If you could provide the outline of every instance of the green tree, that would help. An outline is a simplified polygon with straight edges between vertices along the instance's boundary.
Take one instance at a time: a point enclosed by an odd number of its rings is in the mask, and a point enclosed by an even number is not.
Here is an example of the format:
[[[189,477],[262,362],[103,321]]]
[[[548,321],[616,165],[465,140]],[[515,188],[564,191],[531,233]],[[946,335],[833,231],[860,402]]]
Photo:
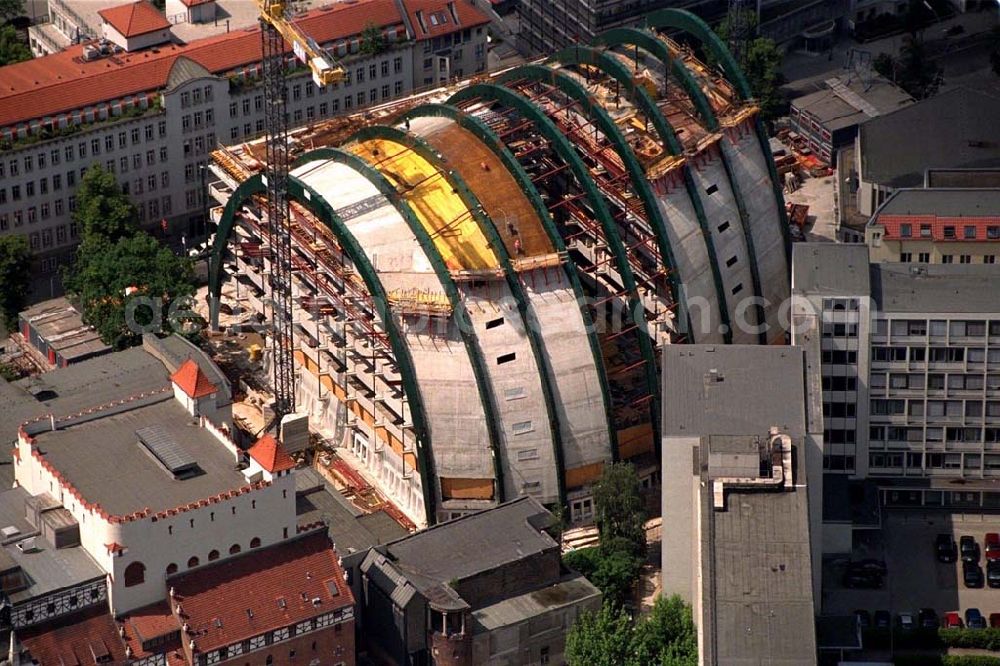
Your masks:
[[[692,616],[692,608],[676,595],[667,598],[658,596],[651,611],[636,628],[635,639],[635,651],[641,663],[658,663],[664,666],[696,666],[698,660],[696,628]]]
[[[369,21],[364,27],[361,33],[360,44],[360,51],[365,54],[370,55],[378,55],[387,49],[387,43],[384,34],[381,28],[373,22]]]
[[[761,110],[761,118],[766,121],[771,121],[784,114],[786,103],[780,89],[785,80],[781,70],[784,54],[772,39],[757,36],[757,15],[755,11],[746,11],[740,20],[746,24],[749,37],[745,50],[737,56],[738,63]],[[721,22],[716,31],[724,42],[728,42],[732,28],[728,17]]]
[[[568,634],[566,640],[565,656],[569,666],[638,666],[632,653],[633,641],[633,630],[631,621],[627,614],[621,609],[605,605],[596,613],[584,613],[577,620]]]
[[[698,662],[697,635],[690,606],[675,595],[668,598],[658,597],[650,613],[633,623],[624,610],[606,604],[598,613],[584,613],[571,628],[567,636],[566,657],[569,666],[696,666]]]
[[[8,25],[0,28],[0,66],[12,64],[32,59],[32,54],[29,48],[20,39],[16,31],[13,27]]]
[[[139,231],[137,209],[129,197],[122,192],[114,175],[96,163],[87,170],[76,191],[77,205],[73,218],[79,226],[81,237],[84,243],[96,239],[114,242],[121,238],[133,236]]]
[[[30,273],[30,251],[26,238],[21,235],[8,235],[0,237],[0,315],[7,330],[15,330],[17,326],[17,318],[18,314],[25,304],[29,287]]]
[[[584,576],[600,590],[606,605],[623,607],[631,597],[634,585],[640,574],[643,561],[629,552],[618,543],[606,546],[577,549],[566,554],[563,558],[564,564]]]
[[[25,14],[25,9],[24,0],[0,0],[0,20],[14,18]]]
[[[605,467],[601,478],[594,488],[595,520],[600,536],[602,547],[611,548],[623,543],[626,550],[636,557],[645,557],[644,503],[640,494],[640,483],[634,467],[628,463],[615,463]]]
[[[183,313],[187,313],[194,293],[194,274],[190,259],[179,257],[148,234],[140,232],[113,240],[97,237],[87,238],[78,249],[76,260],[64,279],[67,289],[82,303],[84,320],[98,331],[103,341],[119,350],[140,343],[142,332],[167,332],[175,329],[181,322],[171,320],[171,315],[180,305]],[[186,319],[195,318],[189,314]]]

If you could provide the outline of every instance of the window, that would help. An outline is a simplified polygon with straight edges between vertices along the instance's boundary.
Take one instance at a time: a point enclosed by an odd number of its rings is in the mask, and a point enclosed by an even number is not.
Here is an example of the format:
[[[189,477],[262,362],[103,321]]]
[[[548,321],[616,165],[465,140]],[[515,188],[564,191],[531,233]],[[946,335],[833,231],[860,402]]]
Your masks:
[[[236,101],[229,103],[229,114],[230,118],[236,118],[238,115],[238,105]]]
[[[250,547],[251,549],[260,547],[261,543],[261,541],[259,537],[255,537],[251,539],[250,543]]]
[[[293,113],[293,122],[298,123],[302,121],[302,110],[300,109],[295,109]]]
[[[50,217],[50,205],[47,203],[42,203],[40,207],[41,215],[41,219],[45,220]]]
[[[960,264],[970,264],[971,262],[971,256],[969,255],[960,255]]]
[[[403,65],[401,57],[395,57],[393,63],[394,73],[398,73],[402,72],[402,65]],[[1000,237],[1000,234],[997,235]]]
[[[918,253],[918,263],[930,263],[930,254],[926,252]]]
[[[166,189],[169,185],[169,173],[165,171],[161,173],[161,187]]]
[[[305,84],[305,93],[307,98],[313,97],[315,93],[315,88],[314,84],[310,81]]]
[[[114,137],[110,134],[105,137],[105,151],[110,152],[114,150]]]
[[[900,262],[905,263],[910,263],[912,260],[912,253],[906,252],[900,253]]]
[[[292,98],[294,102],[301,99],[302,90],[302,86],[299,84],[295,84],[292,88]],[[245,100],[248,102],[250,100]]]
[[[976,227],[970,225],[968,226],[964,226],[963,231],[963,239],[976,239]]]
[[[984,255],[983,258],[983,263],[986,264],[995,264],[996,262],[996,256],[994,255]]]
[[[35,185],[34,181],[28,181],[25,186],[25,192],[27,197],[33,197],[35,194]]]
[[[943,264],[951,264],[955,261],[953,255],[948,254],[950,255],[942,255],[941,259]]]
[[[365,80],[365,75],[364,68],[359,67],[356,71],[356,81],[360,83]]]
[[[912,236],[912,225],[904,223],[900,225],[900,236],[904,238],[908,238]]]
[[[50,152],[50,161],[53,166],[60,164],[60,153],[58,149],[55,149]],[[2,176],[2,166],[0,166],[0,176]]]
[[[23,157],[24,163],[24,169],[25,173],[29,173],[33,171],[33,160],[32,156],[28,155]]]
[[[146,141],[152,141],[154,138],[154,131],[152,123],[144,126],[144,136]]]
[[[943,231],[943,235],[945,239],[956,239],[956,230],[954,226],[944,226]]]
[[[233,555],[237,554],[241,552],[241,548],[238,544],[234,544],[230,547],[229,551],[229,555]]]
[[[927,238],[931,237],[931,224],[920,224],[920,237]]]
[[[389,93],[390,89],[388,84],[386,84],[381,87],[381,97],[384,101],[385,100],[389,98]]]
[[[403,86],[403,85],[402,81],[397,80],[394,84],[394,94],[398,96],[398,95],[402,94]]]
[[[158,121],[158,134],[160,138],[164,138],[167,134],[167,126],[165,120]]]
[[[63,214],[63,199],[58,199],[54,201],[54,205],[55,214],[59,216]],[[71,235],[72,239],[76,237],[76,222],[71,222],[70,227]]]
[[[743,286],[741,282],[732,288],[731,292],[734,296],[735,295],[739,293],[743,290]]]
[[[39,180],[39,193],[43,195],[48,193],[48,179],[44,177]]]
[[[328,115],[328,103],[324,102],[319,105],[319,113],[321,117]]]
[[[125,587],[130,587],[144,583],[145,566],[140,562],[133,562],[125,568],[123,576]]]
[[[149,166],[153,165],[155,163],[156,159],[155,151],[149,149],[146,153],[146,165]]]
[[[263,95],[256,95],[254,98],[254,107],[256,111],[261,111],[263,108]]]
[[[11,197],[13,201],[19,201],[21,198],[21,191],[19,185],[13,185],[11,188]]]
[[[220,555],[218,550],[211,550],[208,556],[208,560],[210,561],[214,561],[218,559]]]
[[[730,228],[730,221],[726,221],[724,222],[718,226],[718,230],[719,234],[724,232]]]
[[[199,566],[199,559],[197,556],[193,556],[188,559],[187,566],[190,569]]]

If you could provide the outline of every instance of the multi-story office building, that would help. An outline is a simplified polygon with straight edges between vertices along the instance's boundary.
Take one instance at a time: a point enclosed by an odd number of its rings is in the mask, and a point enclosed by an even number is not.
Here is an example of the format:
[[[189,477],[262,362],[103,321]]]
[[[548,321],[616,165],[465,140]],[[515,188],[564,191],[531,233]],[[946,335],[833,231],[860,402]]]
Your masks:
[[[1000,189],[970,188],[926,188],[922,189],[903,189],[893,192],[882,206],[876,211],[865,230],[865,239],[870,249],[872,260],[908,263],[979,264],[995,264],[1000,250]]]
[[[979,264],[869,264],[869,249],[863,245],[817,245],[796,247],[793,260],[794,343],[805,346],[813,375],[820,375],[825,432],[824,471],[875,481],[884,503],[941,506],[1000,506],[1000,496],[979,482],[1000,477],[1000,295],[988,286],[998,277],[994,266]],[[949,492],[943,488],[953,479],[963,479],[963,492]]]
[[[138,207],[139,221],[153,229],[165,228],[175,241],[188,241],[205,233],[206,162],[217,143],[237,143],[264,131],[264,102],[260,79],[260,35],[255,27],[180,45],[144,29],[164,17],[142,1],[123,19],[123,12],[105,13],[125,45],[89,43],[2,69],[0,93],[0,234],[25,234],[44,271],[52,271],[70,252],[80,233],[71,217],[76,204],[75,189],[87,168],[96,163],[115,173]],[[449,77],[470,75],[485,70],[486,18],[470,4],[433,0],[371,0],[333,5],[307,13],[297,20],[302,29],[342,61],[349,77],[339,85],[317,88],[303,67],[293,72],[288,84],[288,112],[291,125],[298,126],[412,93],[414,88]],[[381,27],[385,42],[374,49],[360,34],[371,23]]]

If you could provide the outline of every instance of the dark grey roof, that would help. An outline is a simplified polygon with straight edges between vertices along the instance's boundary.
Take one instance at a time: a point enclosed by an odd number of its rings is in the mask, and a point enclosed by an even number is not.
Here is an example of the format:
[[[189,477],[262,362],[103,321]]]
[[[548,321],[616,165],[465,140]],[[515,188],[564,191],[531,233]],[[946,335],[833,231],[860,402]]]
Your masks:
[[[924,186],[930,188],[1000,188],[1000,169],[964,169],[960,168],[954,169],[932,168],[925,171]]]
[[[383,510],[370,514],[364,514],[339,492],[330,486],[311,468],[296,471],[297,501],[297,521],[301,525],[327,520],[328,532],[339,553],[344,556],[405,537],[409,533]]]
[[[678,345],[665,347],[663,354],[663,436],[766,435],[771,426],[777,426],[794,437],[805,434],[804,379],[804,353],[801,348],[746,345]]]
[[[910,106],[863,123],[859,130],[861,154],[861,179],[893,188],[919,186],[923,181],[927,167],[963,168],[1000,167],[1000,143],[997,139],[997,129],[1000,124],[1000,99],[980,91],[961,87],[940,94]]]
[[[21,312],[19,316],[30,323],[31,327],[44,339],[47,345],[58,352],[64,359],[69,360],[105,353],[111,350],[110,346],[103,343],[97,331],[84,323],[80,314],[67,298],[61,297],[36,304]]]
[[[707,651],[712,655],[712,663],[751,665],[803,666],[816,663],[816,652],[807,494],[804,486],[781,492],[726,490],[726,510],[714,511],[712,483],[702,483],[700,492],[703,548],[702,565],[704,603],[702,617]],[[804,482],[805,462],[801,439],[793,437],[796,485]],[[767,394],[773,393],[771,385],[760,385],[757,391]],[[771,395],[767,402],[781,402],[783,396]],[[700,452],[704,464],[710,451]],[[707,448],[706,439],[701,439],[703,448]]]
[[[929,215],[963,217],[1000,216],[1000,189],[986,188],[903,188],[895,191],[877,211],[872,221],[876,222],[879,215]]]
[[[36,445],[48,461],[89,501],[100,505],[111,514],[122,515],[148,508],[154,512],[172,508],[243,486],[247,480],[236,468],[236,456],[212,435],[201,427],[173,397],[170,392],[161,401],[52,431],[36,434]],[[158,425],[166,435],[178,442],[190,453],[204,473],[178,480],[140,446],[136,432],[139,428]]]
[[[886,263],[871,265],[872,297],[881,311],[892,313],[992,314],[1000,313],[1000,273],[996,266],[984,264],[911,264]]]
[[[914,102],[912,97],[889,81],[879,76],[872,76],[870,87],[866,88],[863,80],[859,77],[854,77],[848,81],[847,76],[841,76],[838,80],[847,82],[845,86],[846,94],[839,94],[824,80],[816,82],[817,90],[792,100],[792,106],[811,113],[830,131],[857,125],[879,115],[890,113]]]
[[[407,577],[412,572],[438,582],[458,580],[558,547],[557,543],[541,529],[551,524],[552,516],[538,501],[530,497],[522,497],[496,507],[440,524],[386,545],[385,552],[399,566],[407,571]]]
[[[558,583],[520,595],[502,600],[494,604],[477,609],[473,613],[475,627],[474,633],[489,631],[519,623],[560,608],[578,604],[588,599],[592,601],[595,608],[600,606],[601,592],[583,576],[574,573],[566,575]]]
[[[809,294],[834,296],[857,295],[866,296],[869,292],[869,260],[868,247],[863,244],[825,243],[797,243],[793,246],[792,269],[792,293],[805,295]]]
[[[104,573],[83,547],[79,546],[57,549],[47,541],[33,528],[24,521],[20,521],[21,534],[0,549],[1,558],[5,569],[15,564],[22,569],[29,584],[25,589],[9,594],[11,601],[15,604],[44,595],[57,590],[104,578]],[[24,502],[27,494],[21,487],[0,492],[0,517],[24,512]],[[35,535],[35,549],[29,552],[22,552],[16,545],[16,541],[20,541]]]

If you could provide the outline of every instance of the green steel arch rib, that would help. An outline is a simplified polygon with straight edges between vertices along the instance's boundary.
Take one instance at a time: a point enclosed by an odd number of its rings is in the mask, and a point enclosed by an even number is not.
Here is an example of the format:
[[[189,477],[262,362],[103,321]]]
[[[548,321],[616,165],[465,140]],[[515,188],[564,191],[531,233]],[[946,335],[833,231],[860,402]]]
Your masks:
[[[629,294],[629,310],[634,322],[638,328],[638,338],[641,354],[645,363],[645,374],[647,389],[653,398],[650,404],[650,413],[654,434],[654,447],[659,447],[658,385],[655,355],[633,273],[629,264],[625,248],[606,204],[580,157],[569,141],[537,106],[520,94],[502,86],[489,83],[477,83],[458,91],[447,102],[453,104],[467,100],[489,99],[515,109],[534,124],[536,128],[550,143],[570,169],[585,192],[614,257],[625,288]]]
[[[672,127],[660,111],[646,89],[635,84],[632,76],[623,64],[608,54],[586,46],[574,46],[557,53],[552,59],[563,65],[576,65],[583,64],[599,68],[625,87],[629,97],[652,123],[671,154],[675,156],[683,156],[684,150]],[[719,305],[718,309],[725,342],[732,342],[732,328],[729,316],[728,301],[722,278],[717,255],[700,194],[687,165],[683,165],[682,170],[686,190],[694,208],[708,256]],[[696,342],[693,327],[689,326],[691,342]]]
[[[568,252],[564,241],[557,229],[549,211],[528,174],[507,147],[483,121],[452,105],[431,103],[421,105],[408,110],[400,117],[401,122],[420,117],[437,117],[448,118],[472,134],[498,157],[513,176],[531,203],[546,233],[556,250],[561,253]],[[612,403],[604,364],[590,311],[586,305],[585,294],[574,267],[567,262],[562,268],[576,296],[598,378],[604,407],[610,453],[613,460],[617,459],[616,433],[612,420]]]
[[[718,61],[727,77],[743,100],[750,100],[754,96],[740,67],[718,35],[700,18],[688,11],[677,9],[664,9],[647,14],[645,21],[647,27],[656,28],[671,28],[680,30],[698,39]],[[790,277],[791,263],[791,239],[782,191],[776,168],[771,157],[769,143],[759,114],[755,121],[755,130],[764,160],[767,165],[779,214],[780,232],[785,243],[786,263]]]
[[[396,322],[388,308],[388,297],[377,273],[354,236],[341,219],[321,196],[297,177],[289,176],[288,197],[299,202],[325,223],[354,264],[373,298],[398,366],[402,383],[411,407],[411,415],[417,442],[417,460],[421,475],[425,512],[429,526],[436,522],[432,447],[425,407],[417,380],[412,357]],[[217,328],[218,306],[224,274],[222,260],[235,223],[235,214],[253,195],[266,193],[262,174],[257,174],[240,184],[225,206],[218,228],[209,269],[209,297],[212,303],[213,326]]]
[[[519,79],[527,79],[552,85],[575,101],[588,112],[595,123],[610,141],[629,174],[630,180],[646,209],[661,258],[667,270],[672,299],[680,306],[681,295],[678,280],[679,271],[667,233],[665,221],[642,168],[619,128],[607,113],[577,81],[564,72],[540,65],[524,65],[508,71],[495,79],[504,84],[509,84]]]
[[[559,503],[566,505],[565,466],[560,426],[555,403],[551,369],[543,353],[543,345],[538,331],[529,322],[535,316],[534,311],[517,274],[514,270],[510,256],[492,220],[459,172],[448,168],[445,158],[441,155],[422,138],[390,126],[373,125],[358,130],[346,142],[379,139],[387,140],[406,146],[445,174],[449,182],[472,213],[500,261],[507,285],[516,302],[540,376],[542,391],[552,437],[553,451],[556,469]]]
[[[322,159],[331,160],[348,166],[360,173],[386,197],[406,222],[429,260],[451,304],[458,328],[474,371],[479,396],[485,412],[497,486],[497,502],[505,502],[504,479],[500,456],[500,435],[498,431],[499,423],[491,389],[477,336],[468,324],[469,315],[450,273],[433,241],[406,201],[386,178],[365,160],[351,153],[335,148],[321,148],[306,153],[295,162],[295,166],[309,161]]]
[[[680,83],[706,126],[712,132],[719,132],[719,123],[716,115],[703,91],[682,59],[671,57],[669,50],[662,40],[648,32],[632,28],[618,28],[610,30],[595,38],[595,43],[611,48],[616,45],[632,45],[646,50],[670,70]],[[719,153],[730,187],[733,192],[741,222],[741,228],[748,251],[753,291],[759,302],[762,297],[762,286],[749,218],[742,193],[741,187],[734,174],[731,163],[724,150],[720,148]],[[764,324],[764,309],[759,303],[755,306],[758,324]],[[761,344],[767,344],[766,332],[762,330],[759,334]]]

